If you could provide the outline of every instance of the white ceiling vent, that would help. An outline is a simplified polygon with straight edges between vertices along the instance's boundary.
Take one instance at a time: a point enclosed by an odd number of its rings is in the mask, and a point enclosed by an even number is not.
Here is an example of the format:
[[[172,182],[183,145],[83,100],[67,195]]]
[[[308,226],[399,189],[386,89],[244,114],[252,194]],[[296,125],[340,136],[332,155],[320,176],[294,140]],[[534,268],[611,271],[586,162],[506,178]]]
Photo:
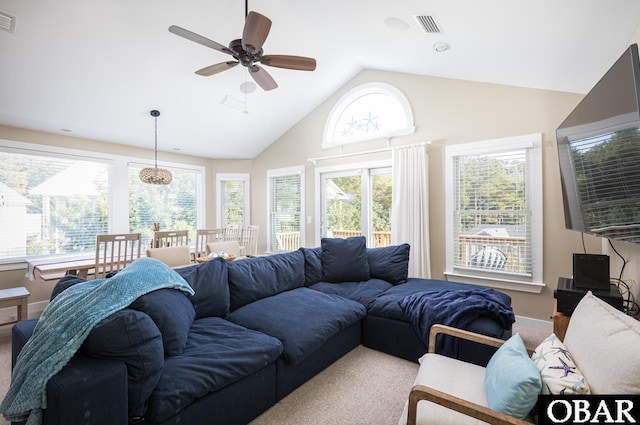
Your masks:
[[[1,11],[0,12],[0,29],[13,33],[15,29],[15,25],[16,19],[15,17],[5,12]]]
[[[418,23],[427,34],[438,34],[442,33],[442,32],[434,17],[429,15],[414,15],[414,17]]]

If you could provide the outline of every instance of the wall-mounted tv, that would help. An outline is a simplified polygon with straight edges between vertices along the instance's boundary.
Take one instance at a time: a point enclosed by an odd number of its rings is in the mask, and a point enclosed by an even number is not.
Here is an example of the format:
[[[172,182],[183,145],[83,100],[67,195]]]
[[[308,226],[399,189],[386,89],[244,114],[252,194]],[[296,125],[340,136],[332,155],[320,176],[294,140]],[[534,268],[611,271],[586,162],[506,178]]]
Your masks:
[[[637,44],[632,44],[584,98],[557,129],[556,133],[563,197],[566,228],[606,238],[640,244],[640,67]]]

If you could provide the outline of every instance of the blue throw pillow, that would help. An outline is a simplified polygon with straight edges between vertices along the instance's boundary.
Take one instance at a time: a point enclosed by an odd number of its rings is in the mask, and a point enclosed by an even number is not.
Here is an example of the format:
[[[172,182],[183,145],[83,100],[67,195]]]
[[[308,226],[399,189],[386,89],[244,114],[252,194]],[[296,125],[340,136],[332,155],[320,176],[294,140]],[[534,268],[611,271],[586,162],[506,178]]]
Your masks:
[[[306,248],[302,247],[298,249],[304,254],[305,262],[305,286],[310,286],[323,280],[322,267],[322,251],[321,247],[311,248]]]
[[[197,319],[205,317],[224,317],[229,313],[230,305],[230,300],[227,262],[221,258],[215,258],[208,261],[194,265],[176,269],[177,274],[181,275],[196,293],[189,298],[194,307]]]
[[[321,240],[323,281],[334,283],[364,281],[369,280],[370,276],[369,264],[366,252],[366,239],[361,236],[343,239],[339,238],[324,238]]]
[[[533,361],[529,357],[520,335],[516,333],[503,344],[494,354],[487,365],[485,373],[485,387],[488,405],[492,409],[523,420],[530,412],[536,403],[542,388],[542,382],[540,373]]]
[[[166,288],[150,292],[140,297],[128,307],[132,309],[144,312],[154,321],[161,333],[165,356],[178,356],[182,354],[184,350],[191,325],[195,317],[195,311],[193,306],[185,294],[178,290]]]
[[[148,400],[159,381],[164,364],[163,346],[160,331],[148,315],[142,312],[129,309],[123,309],[105,318],[94,327],[81,347],[81,351],[89,356],[102,359],[119,360],[126,364],[127,370],[129,416],[145,416]]]
[[[371,278],[375,278],[384,280],[395,285],[405,283],[408,278],[408,268],[410,249],[410,245],[406,243],[403,244],[377,248],[367,248],[367,255]]]

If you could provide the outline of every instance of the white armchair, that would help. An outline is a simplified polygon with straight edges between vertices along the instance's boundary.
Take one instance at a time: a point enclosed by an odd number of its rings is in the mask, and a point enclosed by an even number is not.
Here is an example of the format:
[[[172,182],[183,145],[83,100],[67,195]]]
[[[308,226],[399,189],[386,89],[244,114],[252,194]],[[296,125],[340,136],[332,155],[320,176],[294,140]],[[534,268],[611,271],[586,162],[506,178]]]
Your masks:
[[[540,375],[542,393],[557,394],[561,391],[576,391],[576,382],[585,381],[591,394],[640,394],[640,356],[635,355],[640,351],[640,322],[618,310],[588,292],[582,299],[572,314],[563,343],[553,334],[536,348],[531,361]],[[527,424],[527,421],[499,412],[488,407],[485,375],[492,362],[486,368],[443,356],[435,353],[436,334],[444,333],[497,347],[503,345],[505,341],[441,325],[434,325],[431,330],[429,352],[422,357],[420,368],[399,425],[431,424],[476,424],[485,422],[493,424]],[[567,356],[575,367],[571,371],[576,374],[570,379],[560,375],[554,375],[550,369],[557,369],[549,360],[548,352],[543,353],[551,344],[562,344],[562,350],[554,350],[558,356]],[[526,396],[529,401],[537,399],[537,393],[528,392]]]

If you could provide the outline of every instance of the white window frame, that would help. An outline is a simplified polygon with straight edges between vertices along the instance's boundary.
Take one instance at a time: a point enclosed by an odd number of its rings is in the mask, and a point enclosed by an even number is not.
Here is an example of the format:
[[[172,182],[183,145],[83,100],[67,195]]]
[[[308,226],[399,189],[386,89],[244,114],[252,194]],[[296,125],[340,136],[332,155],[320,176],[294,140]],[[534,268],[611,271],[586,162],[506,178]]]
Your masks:
[[[218,227],[223,227],[225,224],[223,218],[223,214],[222,207],[223,203],[222,196],[222,190],[223,182],[228,181],[242,181],[245,183],[244,202],[243,207],[244,227],[245,227],[251,224],[250,215],[250,174],[246,173],[216,173],[216,222]]]
[[[447,146],[445,150],[445,182],[446,212],[445,216],[446,234],[446,264],[444,273],[448,280],[463,282],[504,289],[534,293],[540,293],[544,286],[543,279],[543,254],[542,250],[543,236],[542,158],[542,137],[540,133]],[[521,277],[509,275],[502,275],[480,272],[466,271],[462,273],[454,270],[454,243],[453,239],[455,223],[453,219],[454,207],[454,157],[461,155],[485,154],[520,148],[532,148],[532,162],[530,179],[532,218],[531,250],[532,260],[532,272],[531,277]]]
[[[349,91],[339,99],[333,107],[325,124],[321,148],[329,148],[357,142],[387,138],[414,133],[415,129],[412,110],[409,102],[405,95],[397,88],[387,83],[376,82],[372,82],[357,86]],[[407,127],[403,129],[399,129],[383,132],[379,132],[342,139],[338,141],[333,140],[333,136],[335,128],[344,111],[348,109],[352,104],[360,98],[372,94],[382,94],[396,99],[400,104],[403,109],[407,122]]]
[[[267,217],[266,216],[267,229],[266,233],[267,239],[267,253],[273,252],[270,245],[272,240],[271,221],[271,213],[272,209],[271,204],[271,192],[272,178],[293,175],[300,175],[300,183],[301,187],[300,200],[300,242],[301,246],[304,246],[305,236],[305,173],[305,168],[302,164],[301,166],[297,166],[275,169],[267,170],[266,205]]]
[[[154,162],[150,155],[149,159],[118,155],[99,152],[22,142],[4,139],[0,139],[0,149],[17,153],[34,154],[46,156],[52,156],[75,157],[86,160],[107,162],[111,165],[109,179],[109,232],[116,233],[129,233],[129,202],[128,167],[130,163],[146,166],[153,166]],[[200,173],[202,183],[199,187],[198,199],[197,226],[202,226],[206,212],[205,207],[206,182],[204,181],[205,167],[201,166],[172,162],[158,161],[159,166],[192,170]],[[18,259],[4,260],[0,259],[0,271],[24,269],[26,265],[24,259]]]

